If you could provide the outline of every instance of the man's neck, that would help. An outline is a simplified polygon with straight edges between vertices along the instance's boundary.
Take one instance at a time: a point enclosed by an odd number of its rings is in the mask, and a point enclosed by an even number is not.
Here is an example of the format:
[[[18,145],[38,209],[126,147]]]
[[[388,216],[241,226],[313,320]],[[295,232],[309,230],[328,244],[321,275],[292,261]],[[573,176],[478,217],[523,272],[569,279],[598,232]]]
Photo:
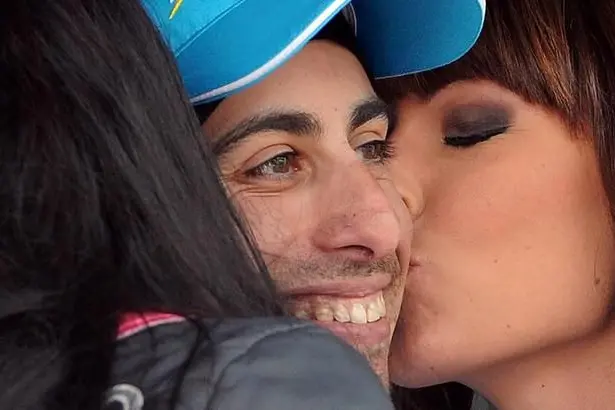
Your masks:
[[[602,410],[615,407],[615,325],[611,325],[607,330],[592,338],[556,349],[493,368],[472,379],[470,385],[494,403],[499,410]]]

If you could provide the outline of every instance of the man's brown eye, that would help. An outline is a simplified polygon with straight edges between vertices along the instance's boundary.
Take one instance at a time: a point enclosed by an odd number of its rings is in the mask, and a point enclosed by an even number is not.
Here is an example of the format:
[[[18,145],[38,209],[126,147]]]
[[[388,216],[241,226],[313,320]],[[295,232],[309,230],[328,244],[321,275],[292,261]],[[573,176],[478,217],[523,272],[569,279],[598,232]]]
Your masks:
[[[297,154],[289,152],[287,153],[280,154],[251,169],[246,173],[250,176],[257,177],[273,178],[272,179],[288,177],[298,170],[297,161]]]
[[[357,153],[359,154],[362,161],[371,162],[383,162],[390,158],[391,154],[391,150],[390,145],[387,140],[377,140],[366,143],[357,148]]]

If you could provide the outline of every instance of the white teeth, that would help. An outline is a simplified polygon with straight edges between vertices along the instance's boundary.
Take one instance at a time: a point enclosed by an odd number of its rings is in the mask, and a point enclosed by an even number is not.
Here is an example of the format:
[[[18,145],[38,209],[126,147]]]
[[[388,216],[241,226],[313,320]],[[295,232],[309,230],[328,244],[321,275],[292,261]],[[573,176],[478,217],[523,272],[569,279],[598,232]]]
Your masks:
[[[303,311],[298,311],[293,314],[298,318],[302,320],[308,320],[310,317],[308,313],[309,312]]]
[[[381,317],[380,310],[377,304],[378,303],[373,302],[368,305],[367,312],[367,322],[374,322],[380,319]]]
[[[363,324],[367,323],[367,316],[365,308],[363,305],[354,303],[356,304],[353,304],[352,309],[350,314],[350,318],[352,323]]]
[[[387,311],[386,310],[386,306],[383,294],[380,294],[376,302],[381,316],[382,317],[386,316]]]
[[[342,299],[333,300],[328,303],[320,303],[317,305],[312,305],[311,309],[305,310],[305,307],[301,310],[296,311],[295,316],[301,319],[314,319],[324,322],[330,322],[335,321],[343,323],[348,323],[363,324],[375,322],[386,316],[386,306],[382,292],[367,298],[346,300]]]
[[[315,314],[316,320],[327,322],[329,322],[333,321],[334,317],[334,315],[330,308],[326,307],[322,308],[319,308],[319,309],[315,311]]]
[[[334,307],[334,312],[333,312],[335,320],[339,322],[346,323],[351,321],[351,318],[349,313],[346,307],[342,305],[338,305]]]

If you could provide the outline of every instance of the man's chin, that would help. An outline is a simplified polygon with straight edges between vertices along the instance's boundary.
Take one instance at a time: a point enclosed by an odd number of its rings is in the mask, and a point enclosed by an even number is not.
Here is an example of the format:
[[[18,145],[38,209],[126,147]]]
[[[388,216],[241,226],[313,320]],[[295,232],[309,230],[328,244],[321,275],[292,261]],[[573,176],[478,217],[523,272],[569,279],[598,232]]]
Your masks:
[[[384,386],[389,389],[388,356],[391,336],[390,323],[385,317],[377,322],[364,324],[313,321],[318,325],[327,329],[350,345],[363,355],[369,362],[371,367],[381,380]]]
[[[401,297],[401,287],[392,285],[397,283],[392,275],[375,275],[371,277],[327,283],[296,289],[288,290],[288,310],[301,319],[311,320],[316,324],[328,330],[364,355],[385,386],[388,386],[388,354],[399,306],[389,299],[394,295],[398,301]]]
[[[373,346],[367,348],[363,346],[354,346],[356,350],[363,354],[367,359],[369,361],[370,365],[381,381],[384,387],[388,390],[390,387],[389,381],[388,360],[389,344],[387,343],[375,347]]]

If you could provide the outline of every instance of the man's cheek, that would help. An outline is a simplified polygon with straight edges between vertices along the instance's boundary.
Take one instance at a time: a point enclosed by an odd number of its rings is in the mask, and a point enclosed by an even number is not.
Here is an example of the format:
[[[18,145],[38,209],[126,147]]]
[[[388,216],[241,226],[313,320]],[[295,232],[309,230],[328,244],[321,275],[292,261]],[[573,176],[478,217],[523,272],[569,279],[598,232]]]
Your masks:
[[[275,198],[252,197],[244,194],[242,195],[235,195],[234,199],[238,203],[240,208],[261,252],[269,254],[279,255],[282,250],[290,245],[296,235],[292,228],[297,226],[294,216],[289,211],[289,207],[285,211],[281,202]]]

